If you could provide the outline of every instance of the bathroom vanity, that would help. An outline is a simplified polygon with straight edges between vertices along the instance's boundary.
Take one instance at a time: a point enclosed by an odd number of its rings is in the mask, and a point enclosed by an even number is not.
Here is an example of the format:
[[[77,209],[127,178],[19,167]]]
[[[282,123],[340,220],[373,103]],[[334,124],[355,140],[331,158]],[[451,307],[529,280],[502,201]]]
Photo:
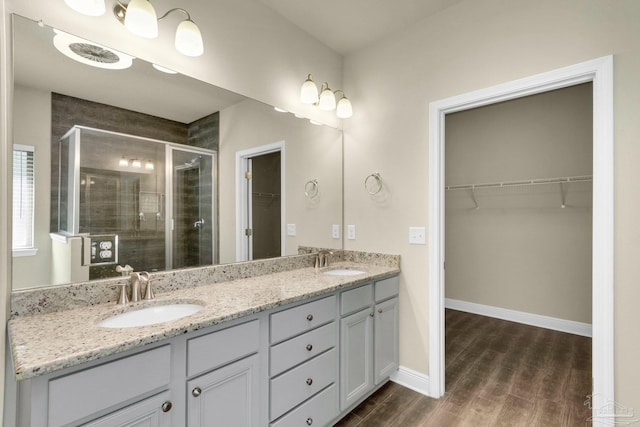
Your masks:
[[[110,426],[133,425],[170,426],[330,426],[384,383],[398,367],[398,267],[342,262],[325,269],[303,268],[161,293],[153,302],[130,304],[123,308],[110,303],[12,319],[9,326],[18,390],[18,426]],[[114,314],[151,304],[162,305],[176,302],[198,303],[205,308],[195,314],[169,322],[139,327],[108,329],[96,325],[99,321]],[[362,270],[361,275],[329,275],[324,272],[337,268]]]

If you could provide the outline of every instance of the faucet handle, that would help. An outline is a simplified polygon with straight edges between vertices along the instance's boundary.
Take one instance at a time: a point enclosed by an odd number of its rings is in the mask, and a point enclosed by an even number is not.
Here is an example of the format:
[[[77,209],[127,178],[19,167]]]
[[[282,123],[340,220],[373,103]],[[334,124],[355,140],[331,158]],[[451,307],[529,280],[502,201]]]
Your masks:
[[[150,276],[148,272],[144,271],[144,272],[139,273],[141,280],[146,283],[146,287],[144,297],[145,300],[151,300],[155,298],[155,296],[153,290],[151,286],[151,280]]]
[[[122,276],[126,276],[132,272],[133,272],[133,267],[132,267],[128,264],[123,267],[119,265],[116,266],[116,272],[118,272],[122,274]]]
[[[118,283],[120,284],[115,285],[120,287],[119,296],[117,303],[117,304],[122,305],[126,304],[130,301],[129,300],[127,293],[127,284],[125,283]]]

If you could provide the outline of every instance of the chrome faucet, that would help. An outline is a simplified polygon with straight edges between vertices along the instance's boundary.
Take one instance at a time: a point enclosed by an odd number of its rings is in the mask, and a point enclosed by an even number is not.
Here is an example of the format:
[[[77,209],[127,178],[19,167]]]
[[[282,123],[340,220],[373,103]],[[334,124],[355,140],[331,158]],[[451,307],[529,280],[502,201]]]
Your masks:
[[[333,252],[328,250],[319,250],[316,256],[315,263],[315,269],[318,270],[319,268],[328,267],[329,265],[329,255],[333,255]]]

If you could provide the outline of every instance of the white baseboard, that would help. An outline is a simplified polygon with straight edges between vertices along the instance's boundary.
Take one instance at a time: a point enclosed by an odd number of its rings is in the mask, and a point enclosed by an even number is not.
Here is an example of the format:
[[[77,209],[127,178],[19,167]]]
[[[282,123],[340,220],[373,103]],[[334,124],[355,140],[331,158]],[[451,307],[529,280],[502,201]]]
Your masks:
[[[590,324],[567,320],[523,312],[457,300],[445,298],[445,307],[452,309],[486,316],[534,326],[587,337],[592,337],[592,325]]]
[[[427,396],[432,397],[429,392],[430,391],[429,382],[429,377],[426,375],[400,365],[398,371],[391,375],[391,381],[413,390]]]

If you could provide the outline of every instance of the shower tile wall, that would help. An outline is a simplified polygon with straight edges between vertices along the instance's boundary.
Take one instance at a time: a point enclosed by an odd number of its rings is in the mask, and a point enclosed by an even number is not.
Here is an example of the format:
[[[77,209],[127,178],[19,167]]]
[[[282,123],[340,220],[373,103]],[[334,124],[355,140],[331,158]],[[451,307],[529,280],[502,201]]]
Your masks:
[[[51,170],[51,216],[50,227],[51,231],[58,231],[58,209],[59,139],[75,125],[123,133],[198,147],[217,150],[219,138],[219,113],[214,113],[188,124],[173,121],[111,106],[64,95],[52,93]],[[138,236],[134,239],[122,238],[120,242],[120,259],[131,260],[130,264],[149,265],[151,269],[156,265],[164,267],[164,239],[152,238],[142,238]],[[114,266],[98,267],[91,267],[91,279],[110,276]]]

